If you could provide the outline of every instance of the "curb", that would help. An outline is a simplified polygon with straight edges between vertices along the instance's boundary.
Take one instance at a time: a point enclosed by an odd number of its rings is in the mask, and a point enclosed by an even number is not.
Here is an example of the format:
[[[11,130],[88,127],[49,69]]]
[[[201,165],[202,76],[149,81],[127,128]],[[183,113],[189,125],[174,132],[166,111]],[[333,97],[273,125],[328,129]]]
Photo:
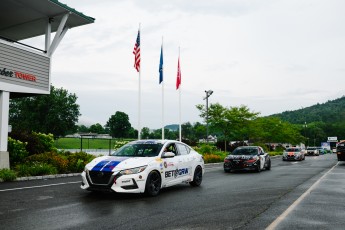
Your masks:
[[[34,180],[47,179],[51,179],[60,178],[69,177],[80,176],[81,173],[72,173],[68,174],[59,174],[51,175],[37,176],[23,177],[19,177],[14,180],[15,181],[29,181]]]
[[[9,181],[7,182],[24,181],[40,180],[47,179],[52,179],[59,178],[70,177],[79,176],[82,174],[80,173],[71,173],[69,174],[58,174],[52,175],[36,176],[22,177],[18,177],[14,180],[13,181]],[[2,182],[6,182],[1,179],[0,178],[0,183]]]

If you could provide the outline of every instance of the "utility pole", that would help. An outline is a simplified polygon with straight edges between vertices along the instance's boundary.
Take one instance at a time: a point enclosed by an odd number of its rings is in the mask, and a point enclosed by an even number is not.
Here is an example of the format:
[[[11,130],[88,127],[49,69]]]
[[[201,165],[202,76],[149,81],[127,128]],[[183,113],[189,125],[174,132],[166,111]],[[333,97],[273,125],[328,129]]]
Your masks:
[[[208,90],[207,92],[205,89],[206,97],[203,99],[206,100],[206,135],[207,133],[206,137],[206,141],[208,144],[208,135],[209,131],[208,126],[208,100],[209,96],[211,96],[213,92],[212,90]]]

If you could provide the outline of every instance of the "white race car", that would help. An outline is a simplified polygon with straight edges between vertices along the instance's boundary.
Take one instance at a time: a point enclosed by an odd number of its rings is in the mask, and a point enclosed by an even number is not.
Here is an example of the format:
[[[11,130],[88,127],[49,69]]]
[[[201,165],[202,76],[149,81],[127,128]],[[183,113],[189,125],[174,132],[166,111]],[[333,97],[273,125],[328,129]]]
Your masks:
[[[158,194],[161,188],[172,186],[181,183],[188,183],[193,186],[198,186],[201,184],[203,175],[205,170],[203,157],[189,146],[181,142],[172,140],[139,140],[128,143],[117,150],[109,156],[98,157],[93,160],[87,165],[82,173],[82,184],[80,188],[93,191],[111,191],[121,193],[145,193],[150,196],[154,196]]]

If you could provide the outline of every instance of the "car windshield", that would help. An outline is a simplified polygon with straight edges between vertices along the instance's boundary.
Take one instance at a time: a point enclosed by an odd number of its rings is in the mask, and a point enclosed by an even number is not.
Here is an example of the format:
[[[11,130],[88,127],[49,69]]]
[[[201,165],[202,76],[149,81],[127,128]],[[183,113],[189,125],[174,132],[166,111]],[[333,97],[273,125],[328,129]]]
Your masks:
[[[289,152],[299,152],[302,151],[298,148],[287,148],[286,151]]]
[[[160,143],[149,144],[145,143],[146,144],[140,143],[138,144],[127,144],[123,146],[111,154],[113,156],[117,156],[136,157],[151,157],[158,156],[161,150],[163,145]]]
[[[256,148],[237,148],[233,151],[232,155],[257,155],[258,153],[258,149]]]
[[[315,150],[317,148],[315,147],[308,147],[307,150]]]

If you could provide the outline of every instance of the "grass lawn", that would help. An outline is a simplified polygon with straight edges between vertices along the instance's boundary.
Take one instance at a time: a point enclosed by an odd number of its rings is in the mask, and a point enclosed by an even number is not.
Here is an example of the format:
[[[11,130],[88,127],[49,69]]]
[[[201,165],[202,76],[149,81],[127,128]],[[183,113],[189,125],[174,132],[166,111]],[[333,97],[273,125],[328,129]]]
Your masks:
[[[55,147],[59,149],[80,149],[82,143],[82,148],[85,149],[113,149],[116,142],[117,141],[122,141],[125,139],[104,139],[86,138],[82,138],[82,142],[80,138],[60,138],[56,140],[55,141]],[[130,139],[126,139],[124,140],[128,140]]]

